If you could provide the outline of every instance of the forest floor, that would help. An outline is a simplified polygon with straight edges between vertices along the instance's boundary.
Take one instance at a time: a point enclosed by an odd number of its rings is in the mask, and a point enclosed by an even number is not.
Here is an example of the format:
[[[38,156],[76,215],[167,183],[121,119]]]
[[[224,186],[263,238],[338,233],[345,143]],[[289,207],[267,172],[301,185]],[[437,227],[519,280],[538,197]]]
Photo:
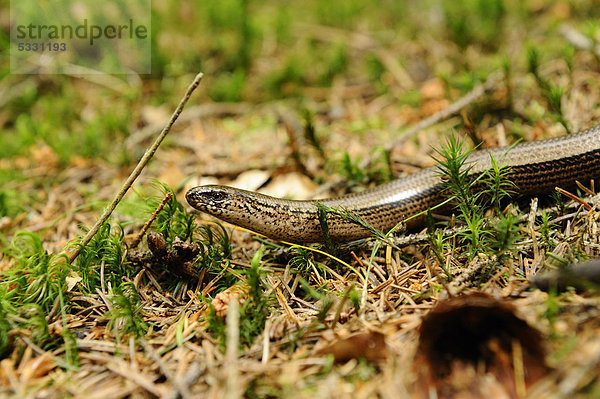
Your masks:
[[[593,1],[467,1],[460,5],[432,1],[375,6],[367,1],[311,1],[306,5],[225,1],[203,6],[169,0],[153,6],[153,73],[147,76],[120,78],[100,74],[92,79],[76,75],[12,74],[3,66],[0,91],[0,396],[25,398],[254,397],[590,398],[600,396],[600,300],[596,283],[570,279],[565,290],[553,281],[543,291],[531,283],[534,276],[599,256],[600,201],[590,181],[570,193],[492,203],[470,191],[471,211],[433,219],[428,226],[383,240],[374,237],[353,245],[295,245],[259,236],[194,211],[184,200],[185,191],[200,184],[226,184],[289,199],[323,198],[358,191],[437,165],[438,151],[455,134],[468,151],[558,137],[594,126],[600,121],[600,11]],[[115,211],[89,242],[82,241],[159,133],[198,72],[205,75],[167,137]],[[0,25],[8,33],[8,10],[1,10]]]

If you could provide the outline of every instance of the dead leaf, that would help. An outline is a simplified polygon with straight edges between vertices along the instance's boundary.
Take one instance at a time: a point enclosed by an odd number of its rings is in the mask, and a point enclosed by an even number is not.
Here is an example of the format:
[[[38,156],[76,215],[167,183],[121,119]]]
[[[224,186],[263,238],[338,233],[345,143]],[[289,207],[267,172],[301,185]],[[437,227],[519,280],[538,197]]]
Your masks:
[[[25,384],[33,379],[40,378],[45,376],[56,367],[56,365],[49,352],[45,352],[44,354],[38,357],[29,360],[23,367],[20,364],[19,369],[22,370],[21,375],[21,381]]]
[[[306,176],[298,173],[287,173],[275,177],[261,192],[265,194],[277,197],[284,197],[298,199],[309,199],[311,195],[315,192],[318,186],[312,182],[312,180]]]
[[[52,148],[44,144],[40,144],[40,147],[32,147],[31,151],[32,159],[34,163],[37,167],[41,167],[48,171],[48,173],[52,173],[57,167],[59,162],[59,158]]]
[[[164,123],[168,120],[170,112],[171,112],[167,106],[163,105],[158,107],[149,105],[141,107],[141,116],[143,121],[148,125]]]
[[[378,362],[385,359],[388,351],[388,348],[385,341],[385,337],[382,333],[374,331],[367,331],[353,334],[346,337],[338,338],[317,352],[321,355],[332,354],[337,362],[343,362],[355,358],[364,358],[372,362]]]
[[[445,94],[444,84],[442,80],[438,78],[434,78],[427,81],[421,86],[420,91],[423,98],[428,99],[440,99],[444,98]]]
[[[266,171],[262,170],[249,170],[238,175],[236,179],[229,184],[232,186],[241,189],[252,191],[259,189],[270,177],[270,173]]]
[[[70,292],[82,279],[76,271],[72,270],[69,274],[65,279],[67,283],[67,291]]]
[[[183,180],[185,176],[178,165],[174,162],[169,162],[165,168],[161,172],[157,179],[162,182],[166,184],[170,187],[175,187],[179,185]]]

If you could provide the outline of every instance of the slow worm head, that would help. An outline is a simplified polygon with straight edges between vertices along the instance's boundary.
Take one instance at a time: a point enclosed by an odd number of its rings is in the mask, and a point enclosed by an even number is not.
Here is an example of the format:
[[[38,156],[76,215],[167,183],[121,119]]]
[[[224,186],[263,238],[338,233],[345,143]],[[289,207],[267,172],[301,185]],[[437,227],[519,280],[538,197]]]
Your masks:
[[[214,185],[206,185],[193,188],[187,192],[186,197],[189,204],[196,209],[233,224],[244,227],[266,236],[294,242],[315,242],[323,239],[318,218],[318,211],[313,202],[280,199],[257,193],[231,187]]]

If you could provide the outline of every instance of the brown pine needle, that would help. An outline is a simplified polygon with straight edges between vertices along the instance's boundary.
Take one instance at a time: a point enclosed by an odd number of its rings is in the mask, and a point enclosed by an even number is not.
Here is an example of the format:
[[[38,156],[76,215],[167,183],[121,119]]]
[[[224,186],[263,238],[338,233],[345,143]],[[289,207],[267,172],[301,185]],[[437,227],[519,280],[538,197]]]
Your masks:
[[[592,206],[587,203],[582,199],[575,195],[559,187],[555,187],[555,190],[561,194],[565,195],[566,196],[572,200],[582,205],[587,211],[591,211],[593,209]]]

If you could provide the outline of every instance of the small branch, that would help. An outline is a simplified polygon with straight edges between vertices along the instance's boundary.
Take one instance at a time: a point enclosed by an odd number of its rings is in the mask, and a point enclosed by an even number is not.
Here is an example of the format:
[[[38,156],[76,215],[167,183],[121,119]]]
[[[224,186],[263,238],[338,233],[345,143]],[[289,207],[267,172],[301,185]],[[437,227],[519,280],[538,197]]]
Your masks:
[[[457,113],[464,108],[492,89],[503,77],[503,73],[498,71],[491,74],[485,82],[477,86],[468,93],[447,107],[432,115],[422,120],[404,132],[397,138],[386,145],[384,150],[390,151],[421,131],[438,123]],[[312,196],[316,196],[343,182],[343,178],[338,178],[321,186]],[[375,159],[375,156],[369,156],[360,163],[360,168],[364,169],[369,167]]]
[[[537,197],[533,197],[531,201],[530,210],[528,218],[528,226],[527,228],[531,237],[534,255],[534,260],[538,260],[540,256],[539,246],[536,235],[535,226],[535,219],[538,207],[538,201]]]
[[[221,115],[231,115],[244,113],[250,109],[249,105],[245,103],[208,103],[188,108],[185,115],[178,119],[178,125],[201,119],[208,116]],[[160,131],[164,122],[158,122],[149,124],[143,128],[132,133],[125,141],[126,150],[131,151],[135,150],[138,145]]]
[[[474,89],[445,108],[422,120],[401,134],[402,135],[385,146],[386,150],[390,151],[397,146],[400,145],[420,131],[432,126],[441,121],[457,113],[464,108],[469,105],[489,91],[500,81],[504,74],[500,72],[493,72],[485,82],[475,87]],[[366,166],[372,162],[372,159],[368,158]]]
[[[226,338],[227,344],[226,348],[225,363],[223,370],[223,375],[225,378],[225,387],[224,397],[228,399],[237,399],[242,397],[242,387],[240,379],[240,374],[238,361],[239,339],[239,324],[240,312],[238,298],[234,298],[230,303],[227,311],[226,322]]]
[[[169,190],[165,196],[163,200],[156,209],[153,214],[142,228],[138,234],[131,243],[131,248],[136,248],[151,225],[167,203],[172,198],[172,194]]]
[[[600,44],[594,43],[594,41],[584,35],[572,27],[568,25],[562,25],[559,30],[565,39],[574,46],[581,49],[591,51],[600,57]]]
[[[106,222],[116,207],[153,156],[164,139],[183,110],[191,95],[198,86],[204,74],[199,73],[195,78],[188,88],[185,94],[167,124],[158,136],[150,148],[146,152],[125,182],[111,203],[104,212],[96,223],[81,241],[81,245],[76,247],[74,251],[69,254],[69,260],[71,264],[76,259],[80,252],[80,248],[88,244],[98,231],[101,226]]]

